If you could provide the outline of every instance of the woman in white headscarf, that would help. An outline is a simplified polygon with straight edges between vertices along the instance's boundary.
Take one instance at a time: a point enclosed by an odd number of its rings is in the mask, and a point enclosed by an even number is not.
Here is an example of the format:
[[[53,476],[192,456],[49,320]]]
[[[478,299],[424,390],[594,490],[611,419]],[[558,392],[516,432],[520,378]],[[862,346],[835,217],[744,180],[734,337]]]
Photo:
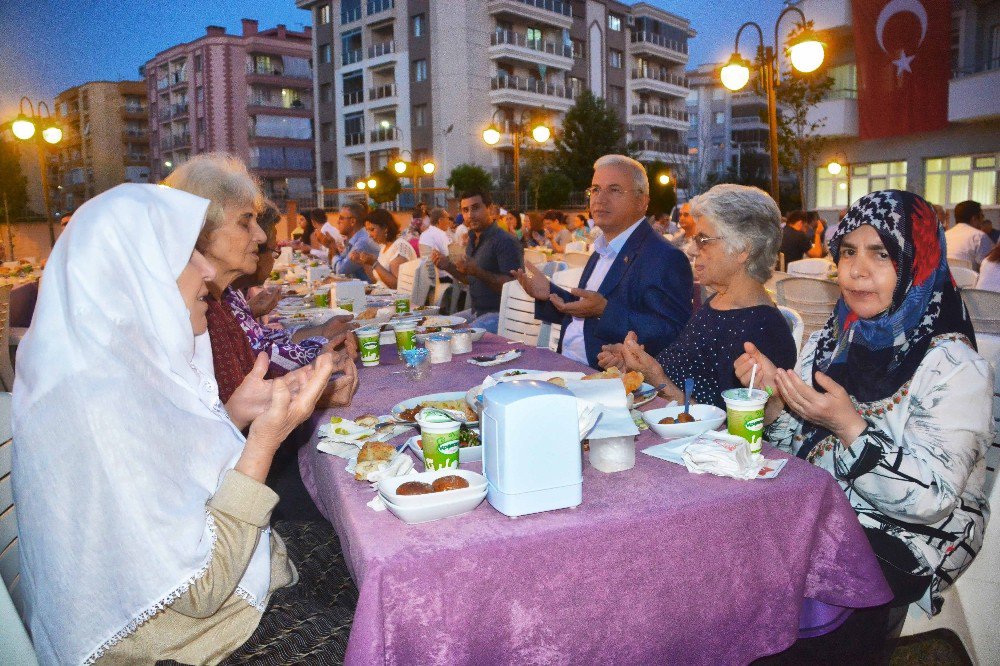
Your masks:
[[[277,496],[263,484],[275,451],[288,433],[308,416],[334,368],[330,356],[283,378],[265,382],[262,372],[250,376],[256,400],[228,413],[218,398],[206,328],[206,281],[215,277],[212,267],[194,248],[209,201],[162,186],[121,185],[83,204],[51,253],[31,328],[20,348],[15,388],[13,484],[18,515],[23,580],[32,639],[42,663],[151,663],[159,659],[215,664],[245,643],[256,630],[273,591],[295,582],[297,575],[280,538],[267,527]],[[351,365],[342,379],[357,382]]]

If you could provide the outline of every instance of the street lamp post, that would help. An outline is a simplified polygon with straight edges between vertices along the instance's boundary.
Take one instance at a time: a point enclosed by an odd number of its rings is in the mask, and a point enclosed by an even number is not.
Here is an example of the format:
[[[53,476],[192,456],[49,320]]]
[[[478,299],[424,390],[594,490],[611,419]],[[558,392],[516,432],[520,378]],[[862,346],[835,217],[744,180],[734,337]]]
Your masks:
[[[401,176],[407,176],[411,179],[411,183],[413,192],[414,206],[417,204],[417,200],[419,189],[419,179],[425,175],[430,176],[435,172],[436,166],[432,159],[425,159],[419,163],[411,159],[409,160],[403,158],[403,154],[405,153],[412,158],[412,154],[406,150],[402,150],[392,164],[393,171]]]
[[[50,240],[50,247],[54,246],[55,236],[47,169],[43,147],[43,142],[54,145],[62,139],[63,133],[52,117],[48,106],[43,100],[34,105],[26,96],[20,99],[19,115],[11,124],[11,131],[17,139],[24,141],[34,140],[36,146],[39,163],[41,183]],[[27,102],[29,115],[24,114],[24,106]],[[38,125],[43,129],[38,132]],[[41,113],[44,106],[44,115]]]
[[[507,123],[513,146],[513,164],[515,208],[521,208],[520,193],[520,152],[521,144],[526,134],[530,132],[530,136],[539,144],[544,144],[551,136],[551,129],[542,121],[534,121],[530,110],[523,110],[517,120],[511,120]],[[502,110],[498,109],[493,115],[489,127],[483,131],[483,141],[492,146],[500,142],[501,132],[497,124],[497,115]]]
[[[780,81],[780,69],[777,62],[779,39],[779,26],[783,17],[790,12],[797,12],[801,19],[801,30],[787,49],[793,68],[806,74],[819,68],[824,58],[824,46],[806,26],[806,19],[802,10],[795,6],[789,6],[780,13],[774,27],[774,47],[765,45],[763,31],[758,23],[750,21],[745,23],[737,30],[734,52],[727,64],[720,70],[720,78],[724,86],[734,92],[743,88],[750,79],[750,63],[739,54],[739,41],[742,31],[749,26],[755,28],[759,36],[758,59],[761,65],[759,74],[763,82],[768,108],[769,142],[771,169],[771,195],[777,204],[779,200],[777,115],[775,90]]]

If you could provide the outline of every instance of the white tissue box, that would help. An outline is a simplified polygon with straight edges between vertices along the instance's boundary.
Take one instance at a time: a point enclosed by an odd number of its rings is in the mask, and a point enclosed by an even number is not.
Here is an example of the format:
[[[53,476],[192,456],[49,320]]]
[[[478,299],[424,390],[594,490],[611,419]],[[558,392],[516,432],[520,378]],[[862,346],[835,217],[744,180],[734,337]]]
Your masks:
[[[340,302],[347,300],[352,301],[355,313],[361,313],[367,308],[367,298],[365,292],[365,283],[360,280],[348,280],[350,281],[336,282],[331,285],[330,292],[330,308],[336,308]]]

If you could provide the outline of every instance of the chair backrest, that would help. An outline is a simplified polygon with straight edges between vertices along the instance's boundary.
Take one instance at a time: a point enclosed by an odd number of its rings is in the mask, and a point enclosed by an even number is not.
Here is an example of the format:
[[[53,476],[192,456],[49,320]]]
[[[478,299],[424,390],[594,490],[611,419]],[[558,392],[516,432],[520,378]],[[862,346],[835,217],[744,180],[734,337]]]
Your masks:
[[[17,524],[13,499],[11,476],[12,450],[11,393],[0,393],[0,584],[0,654],[0,664],[37,664],[32,645],[21,619],[25,610],[20,576],[19,547],[17,535]]]
[[[771,278],[764,283],[764,288],[774,296],[776,292],[776,284],[782,280],[792,277],[786,272],[774,270],[772,274]]]
[[[804,326],[803,334],[805,339],[815,331],[825,326],[840,296],[840,289],[838,285],[829,281],[810,278],[791,277],[775,283],[777,305],[791,307],[800,315]]]
[[[565,289],[576,288],[579,284],[584,268],[574,267],[556,272],[552,277],[552,282],[557,285]],[[558,351],[559,340],[561,333],[561,324],[553,324],[550,325],[548,344],[548,348],[554,352]]]
[[[536,249],[530,248],[524,250],[524,261],[525,263],[529,262],[533,264],[540,265],[547,262],[547,255],[543,252]]]
[[[567,269],[568,267],[566,263],[561,261],[548,261],[541,267],[543,274],[550,278],[556,273]]]
[[[397,280],[397,291],[410,297],[411,307],[417,307],[425,305],[434,279],[430,273],[435,269],[428,259],[418,258],[406,262],[400,266],[399,274]]]
[[[511,340],[519,341],[530,346],[537,346],[542,325],[541,321],[534,317],[535,299],[529,296],[516,280],[510,280],[504,284],[502,291],[498,325],[498,335]]]
[[[585,267],[590,257],[590,255],[585,252],[572,251],[574,252],[566,251],[563,256],[563,259],[568,266],[581,268]]]
[[[800,260],[788,263],[785,269],[789,275],[801,277],[825,278],[830,271],[833,263],[823,258],[804,258]]]
[[[796,358],[801,351],[804,335],[804,323],[802,317],[792,308],[785,306],[778,306],[779,310],[785,319],[791,330],[793,339],[796,347]]]
[[[968,268],[957,266],[950,266],[950,271],[954,279],[957,286],[961,289],[973,289],[978,281],[979,275],[973,268]]]
[[[955,257],[948,257],[947,262],[950,268],[964,268],[972,270],[974,269],[972,262],[968,260]]]
[[[10,297],[12,289],[11,285],[0,286],[0,383],[5,391],[13,391],[14,369],[10,357],[9,341],[10,327]]]
[[[582,241],[574,241],[566,244],[564,251],[567,252],[586,252],[587,246],[586,242]]]
[[[970,288],[961,290],[961,295],[968,311],[977,337],[982,334],[1000,335],[1000,292]]]

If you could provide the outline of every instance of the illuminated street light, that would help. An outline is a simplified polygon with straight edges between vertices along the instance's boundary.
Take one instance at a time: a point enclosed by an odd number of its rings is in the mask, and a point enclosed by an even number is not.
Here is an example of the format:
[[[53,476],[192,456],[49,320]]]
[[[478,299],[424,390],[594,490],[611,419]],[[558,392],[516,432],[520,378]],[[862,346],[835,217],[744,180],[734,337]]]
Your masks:
[[[34,123],[22,113],[18,117],[12,124],[11,127],[12,131],[16,138],[23,140],[28,140],[34,136],[36,129]]]
[[[367,179],[367,185],[369,189],[375,189],[377,186],[377,181],[374,177]]]
[[[657,180],[660,184],[665,186],[669,184],[670,180],[670,175],[663,173],[658,176]]]
[[[21,97],[18,116],[11,124],[11,131],[16,138],[23,141],[28,141],[34,139],[37,150],[40,172],[40,177],[50,239],[50,246],[54,246],[55,240],[54,221],[52,209],[48,179],[48,169],[45,158],[43,142],[52,145],[57,144],[62,139],[63,133],[52,117],[48,106],[43,100],[33,105],[27,97]],[[29,114],[24,113],[25,103],[27,103]],[[39,135],[37,131],[39,127],[43,129]]]
[[[514,197],[516,207],[520,207],[520,153],[521,145],[526,134],[530,135],[533,140],[539,144],[545,143],[552,135],[552,129],[543,121],[534,121],[530,110],[523,110],[518,120],[510,119],[506,124],[512,139],[513,155]],[[501,134],[496,117],[501,113],[502,109],[497,109],[494,113],[489,126],[482,134],[483,140],[487,145],[494,146],[498,144],[501,138]]]
[[[789,44],[788,53],[793,67],[801,73],[811,73],[821,66],[825,57],[825,48],[823,43],[819,41],[811,30],[804,30]]]
[[[422,169],[425,174],[430,175],[434,173],[436,166],[432,161],[427,161],[422,165]]]
[[[836,175],[840,174],[842,170],[842,166],[839,162],[835,161],[831,161],[827,166],[828,172],[832,175]]]
[[[500,141],[501,135],[500,131],[496,127],[492,125],[483,132],[483,141],[489,145],[496,145]]]
[[[364,190],[366,187],[366,182],[363,180],[358,180],[356,184],[356,188],[360,190]]]

